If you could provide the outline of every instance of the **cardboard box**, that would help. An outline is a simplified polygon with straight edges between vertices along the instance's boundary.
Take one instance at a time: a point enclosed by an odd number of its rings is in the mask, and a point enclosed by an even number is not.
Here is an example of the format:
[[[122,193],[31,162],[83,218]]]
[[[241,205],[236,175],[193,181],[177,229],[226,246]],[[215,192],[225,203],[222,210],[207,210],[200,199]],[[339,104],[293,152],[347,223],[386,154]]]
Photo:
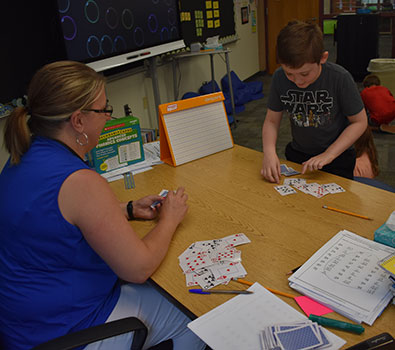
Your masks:
[[[144,160],[144,153],[140,127],[138,118],[131,116],[127,116],[127,117],[115,119],[107,122],[100,136],[98,144],[90,153],[88,156],[88,160],[91,167],[95,169],[99,174],[107,173],[113,170],[139,162]]]

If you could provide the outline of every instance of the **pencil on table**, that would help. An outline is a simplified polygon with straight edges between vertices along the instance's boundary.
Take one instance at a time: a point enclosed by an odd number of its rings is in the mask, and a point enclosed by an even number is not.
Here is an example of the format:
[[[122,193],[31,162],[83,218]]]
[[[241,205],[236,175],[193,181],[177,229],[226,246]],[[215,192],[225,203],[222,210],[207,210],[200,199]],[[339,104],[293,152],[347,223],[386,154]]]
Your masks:
[[[291,275],[297,271],[301,266],[299,266],[286,273],[286,275],[289,275],[287,276]]]
[[[296,296],[291,294],[279,291],[268,287],[263,287],[265,288],[271,292],[275,294],[276,294],[291,298],[295,298]],[[235,280],[236,281],[243,284],[251,286],[253,285],[253,283],[239,278]]]
[[[339,209],[324,205],[321,207],[323,208],[337,212],[353,216],[368,220],[372,220],[372,219],[366,216],[358,214],[344,210]]]

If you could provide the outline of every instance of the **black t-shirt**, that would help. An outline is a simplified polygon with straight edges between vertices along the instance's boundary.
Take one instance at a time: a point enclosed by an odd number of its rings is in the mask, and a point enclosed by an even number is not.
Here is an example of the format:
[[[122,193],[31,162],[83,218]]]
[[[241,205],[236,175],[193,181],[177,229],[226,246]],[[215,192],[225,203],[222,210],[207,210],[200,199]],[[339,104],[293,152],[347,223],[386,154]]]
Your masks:
[[[278,68],[274,73],[268,102],[268,108],[276,112],[284,111],[290,117],[292,136],[292,147],[296,150],[309,154],[314,155],[324,152],[338,137],[349,124],[347,117],[355,115],[363,109],[363,103],[356,85],[350,73],[342,67],[330,62],[323,64],[321,73],[317,80],[306,88],[299,88],[287,78],[282,68]]]

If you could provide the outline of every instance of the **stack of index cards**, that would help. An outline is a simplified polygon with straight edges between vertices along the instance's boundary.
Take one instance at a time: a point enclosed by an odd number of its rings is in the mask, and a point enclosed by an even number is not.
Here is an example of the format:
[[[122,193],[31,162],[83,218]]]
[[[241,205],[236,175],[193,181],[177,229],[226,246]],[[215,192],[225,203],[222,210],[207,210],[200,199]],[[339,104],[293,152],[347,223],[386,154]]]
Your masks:
[[[262,346],[263,350],[296,350],[319,349],[329,348],[332,344],[325,335],[321,326],[314,322],[306,321],[302,322],[287,323],[274,325],[264,328],[260,334]]]

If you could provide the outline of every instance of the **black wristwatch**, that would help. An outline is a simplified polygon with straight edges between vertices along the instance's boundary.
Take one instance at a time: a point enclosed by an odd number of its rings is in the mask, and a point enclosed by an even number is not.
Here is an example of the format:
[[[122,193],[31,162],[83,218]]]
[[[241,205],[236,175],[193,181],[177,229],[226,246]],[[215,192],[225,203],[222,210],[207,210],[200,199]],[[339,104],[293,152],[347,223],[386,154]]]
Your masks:
[[[135,218],[133,214],[133,201],[129,201],[126,208],[127,208],[127,212],[128,214],[129,220],[134,220]]]

